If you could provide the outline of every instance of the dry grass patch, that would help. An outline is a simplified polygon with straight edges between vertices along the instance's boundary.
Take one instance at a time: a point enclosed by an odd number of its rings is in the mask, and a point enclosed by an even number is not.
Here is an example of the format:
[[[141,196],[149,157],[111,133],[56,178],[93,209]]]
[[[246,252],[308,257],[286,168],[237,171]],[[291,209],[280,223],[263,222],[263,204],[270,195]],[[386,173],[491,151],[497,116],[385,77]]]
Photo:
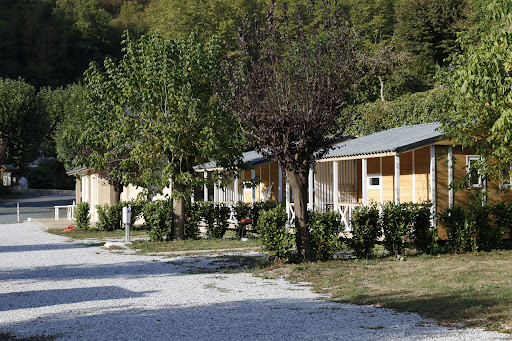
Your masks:
[[[67,237],[78,240],[89,239],[96,239],[121,238],[125,238],[125,230],[121,229],[113,231],[105,231],[93,229],[83,230],[78,229],[74,229],[67,232],[61,232],[61,230],[47,230],[47,232],[58,235],[66,236]],[[147,230],[138,230],[130,229],[130,237],[136,237],[147,236]]]
[[[251,239],[247,241],[242,241],[238,239],[200,239],[198,240],[193,240],[169,241],[155,242],[139,240],[133,241],[130,247],[137,250],[139,254],[174,252],[208,250],[226,250],[233,249],[256,248],[262,247],[259,239]]]
[[[359,260],[344,260],[267,268],[262,274],[268,277],[284,276],[293,281],[304,282],[311,282],[316,291],[329,295],[336,301],[348,303],[377,305],[402,311],[416,312],[423,316],[435,319],[443,323],[463,323],[467,326],[481,327],[509,333],[512,326],[512,251],[500,251],[488,253],[478,253],[462,255],[443,255],[435,257],[410,257],[403,261],[390,258],[369,261]]]

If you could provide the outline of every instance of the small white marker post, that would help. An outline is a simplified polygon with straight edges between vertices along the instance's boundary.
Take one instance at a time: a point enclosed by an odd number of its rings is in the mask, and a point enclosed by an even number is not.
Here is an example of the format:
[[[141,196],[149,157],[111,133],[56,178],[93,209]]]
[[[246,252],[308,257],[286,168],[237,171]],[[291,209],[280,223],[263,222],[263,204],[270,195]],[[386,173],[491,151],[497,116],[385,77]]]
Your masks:
[[[124,225],[125,229],[125,243],[128,244],[130,243],[130,227],[131,215],[130,208],[128,207],[123,207],[122,212],[122,224]]]
[[[20,216],[19,203],[17,203],[17,223],[20,223]]]

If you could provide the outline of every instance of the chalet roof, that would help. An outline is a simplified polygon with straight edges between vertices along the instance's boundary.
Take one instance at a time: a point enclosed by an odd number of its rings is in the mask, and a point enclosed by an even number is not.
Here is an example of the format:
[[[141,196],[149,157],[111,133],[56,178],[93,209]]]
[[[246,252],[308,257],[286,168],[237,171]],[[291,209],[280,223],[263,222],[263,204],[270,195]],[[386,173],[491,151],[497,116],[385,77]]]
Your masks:
[[[339,158],[352,158],[365,155],[383,155],[387,154],[391,155],[398,154],[418,148],[429,145],[443,138],[444,134],[438,130],[442,125],[437,122],[435,123],[430,123],[394,128],[372,134],[343,142],[338,144],[322,158],[324,159]]]
[[[81,168],[76,168],[66,172],[67,175],[76,175],[80,173],[82,173],[90,168],[84,167],[79,167]]]
[[[269,162],[269,160],[263,156],[263,155],[256,151],[249,151],[242,154],[242,162],[247,163],[255,167],[265,164]],[[195,170],[204,170],[219,169],[222,167],[215,162],[216,161],[212,161],[194,167]]]

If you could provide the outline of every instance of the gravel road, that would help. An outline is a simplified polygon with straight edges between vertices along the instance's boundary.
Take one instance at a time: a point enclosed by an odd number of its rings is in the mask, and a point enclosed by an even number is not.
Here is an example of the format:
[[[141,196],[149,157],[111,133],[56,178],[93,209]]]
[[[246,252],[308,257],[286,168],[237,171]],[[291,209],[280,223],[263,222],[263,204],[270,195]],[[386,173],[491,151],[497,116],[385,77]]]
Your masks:
[[[442,327],[415,314],[398,313],[387,309],[327,302],[304,285],[292,285],[283,280],[262,279],[245,272],[223,273],[209,271],[215,266],[230,261],[230,257],[166,258],[118,254],[100,248],[69,243],[66,238],[45,233],[38,223],[0,224],[0,331],[18,337],[49,335],[57,336],[57,340],[303,340],[489,340],[506,339],[507,335],[475,329],[459,329]]]

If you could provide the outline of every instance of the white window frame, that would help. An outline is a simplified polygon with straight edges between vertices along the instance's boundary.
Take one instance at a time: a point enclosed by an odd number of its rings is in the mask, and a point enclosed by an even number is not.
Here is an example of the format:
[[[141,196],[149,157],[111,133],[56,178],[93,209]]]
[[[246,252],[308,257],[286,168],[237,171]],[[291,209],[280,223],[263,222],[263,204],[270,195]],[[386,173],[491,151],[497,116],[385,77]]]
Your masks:
[[[370,190],[381,190],[382,188],[382,176],[379,172],[379,174],[367,174],[367,189]],[[379,182],[379,185],[372,185],[371,183],[371,179],[374,178],[378,178]]]
[[[480,189],[484,188],[485,184],[485,180],[482,174],[478,171],[479,176],[478,179],[478,184],[473,184],[471,180],[471,161],[481,161],[481,157],[478,155],[467,155],[466,159],[467,173],[469,177],[469,179],[468,184],[469,188]]]

